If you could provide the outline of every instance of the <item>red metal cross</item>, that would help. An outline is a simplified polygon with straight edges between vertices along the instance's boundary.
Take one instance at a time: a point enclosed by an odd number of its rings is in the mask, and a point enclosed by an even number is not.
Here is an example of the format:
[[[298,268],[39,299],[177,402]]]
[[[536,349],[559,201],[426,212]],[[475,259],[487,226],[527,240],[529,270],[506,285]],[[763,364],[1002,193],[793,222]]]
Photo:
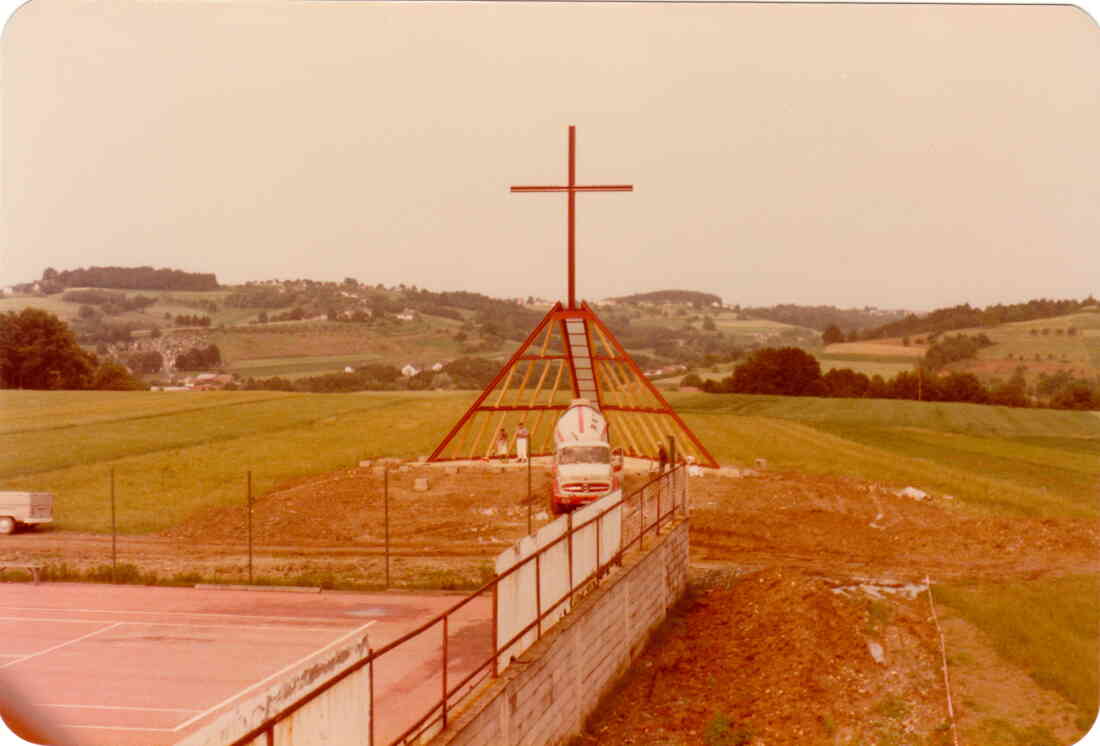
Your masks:
[[[569,310],[576,309],[575,290],[575,196],[577,192],[611,191],[616,192],[629,192],[633,190],[633,185],[577,185],[575,178],[575,126],[570,125],[568,131],[569,136],[568,149],[568,184],[563,186],[511,186],[511,192],[568,192],[568,280]]]

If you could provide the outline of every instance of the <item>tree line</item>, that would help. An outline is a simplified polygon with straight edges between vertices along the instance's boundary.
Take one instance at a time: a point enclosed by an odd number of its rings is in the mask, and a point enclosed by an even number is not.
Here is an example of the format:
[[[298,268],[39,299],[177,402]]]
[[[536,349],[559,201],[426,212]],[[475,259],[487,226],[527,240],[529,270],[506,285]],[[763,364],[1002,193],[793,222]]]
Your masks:
[[[965,328],[990,327],[1006,323],[1029,321],[1066,315],[1077,312],[1088,306],[1095,306],[1098,302],[1091,295],[1081,300],[1066,299],[1062,300],[1036,299],[1014,304],[995,304],[982,309],[965,304],[937,309],[923,315],[909,314],[905,318],[865,330],[858,335],[860,339],[875,339],[922,334],[936,335]]]
[[[177,326],[190,327],[197,327],[208,328],[211,324],[211,319],[207,316],[179,314],[173,317],[167,312],[164,317],[173,321]]]
[[[683,379],[683,385],[698,387],[707,393],[732,393],[849,398],[875,398],[972,403],[1024,407],[1040,405],[1058,409],[1100,409],[1100,382],[1076,378],[1069,374],[1059,374],[1057,378],[1042,376],[1033,398],[1029,393],[1021,368],[1007,381],[986,385],[972,373],[954,372],[942,375],[933,370],[919,369],[900,372],[888,380],[878,374],[871,376],[846,368],[833,369],[822,375],[819,362],[813,356],[798,348],[763,348],[755,352],[743,363],[735,367],[731,375],[719,381],[703,380],[696,374],[690,374]]]
[[[222,362],[220,350],[214,343],[206,347],[196,347],[179,354],[175,361],[175,367],[179,370],[203,370],[220,366]]]
[[[702,308],[722,305],[722,300],[720,296],[703,292],[686,290],[662,290],[643,293],[639,293],[612,299],[624,303],[649,303],[660,304],[665,303],[690,305],[698,308]]]
[[[93,267],[59,271],[50,267],[44,271],[39,284],[46,293],[58,292],[70,287],[88,287],[118,289],[138,289],[192,291],[206,291],[219,289],[215,273],[193,273],[167,268],[155,269],[149,266],[135,267]]]
[[[86,308],[97,307],[103,314],[112,315],[130,311],[142,311],[157,302],[156,298],[145,296],[139,294],[131,297],[124,293],[93,289],[70,290],[61,295],[63,301],[82,304],[81,312]]]
[[[439,371],[423,370],[412,376],[404,376],[395,365],[380,363],[369,363],[357,367],[352,371],[289,379],[280,376],[258,379],[250,377],[241,382],[239,387],[246,390],[264,390],[293,391],[313,393],[332,393],[371,390],[402,390],[453,389],[478,390],[488,385],[499,371],[500,363],[477,357],[463,357],[447,363]]]
[[[27,308],[20,312],[12,311],[0,314],[0,387],[43,390],[63,389],[136,390],[146,387],[132,376],[122,364],[101,360],[95,354],[87,352],[80,347],[71,329],[54,315],[39,309]]]

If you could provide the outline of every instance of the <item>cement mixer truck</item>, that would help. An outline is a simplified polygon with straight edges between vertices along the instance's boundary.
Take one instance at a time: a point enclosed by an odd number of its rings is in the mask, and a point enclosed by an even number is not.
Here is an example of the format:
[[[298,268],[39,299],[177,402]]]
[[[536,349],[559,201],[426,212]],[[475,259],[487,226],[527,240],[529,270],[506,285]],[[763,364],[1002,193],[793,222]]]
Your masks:
[[[607,422],[595,404],[585,399],[574,399],[556,423],[554,431],[554,451],[551,509],[556,514],[571,510],[599,499],[621,488],[620,474],[623,464],[622,450],[611,451]]]

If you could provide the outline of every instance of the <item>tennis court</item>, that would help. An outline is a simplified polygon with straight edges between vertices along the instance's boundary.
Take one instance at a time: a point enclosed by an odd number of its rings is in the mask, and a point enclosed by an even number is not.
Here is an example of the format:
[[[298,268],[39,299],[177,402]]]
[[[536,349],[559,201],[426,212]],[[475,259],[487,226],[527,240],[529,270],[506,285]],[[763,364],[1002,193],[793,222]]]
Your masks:
[[[460,597],[444,594],[294,592],[68,584],[0,583],[0,673],[15,684],[31,707],[72,735],[74,741],[91,746],[161,745],[175,743],[243,699],[260,693],[313,656],[365,634],[376,649],[451,607]],[[384,743],[420,714],[407,696],[438,676],[438,647],[432,638],[410,641],[408,654],[395,657],[375,694],[376,719],[377,742]],[[474,649],[491,651],[491,610],[488,599],[479,599],[456,632]]]

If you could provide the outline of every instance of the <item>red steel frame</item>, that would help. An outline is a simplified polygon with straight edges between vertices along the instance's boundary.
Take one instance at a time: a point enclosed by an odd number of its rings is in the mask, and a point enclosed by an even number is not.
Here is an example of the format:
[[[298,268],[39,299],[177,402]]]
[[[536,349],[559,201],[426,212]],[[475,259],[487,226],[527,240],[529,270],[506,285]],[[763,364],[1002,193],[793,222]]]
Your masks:
[[[632,371],[663,407],[654,413],[670,415],[706,459],[703,465],[712,468],[719,468],[718,463],[693,432],[666,401],[659,391],[638,367],[616,338],[586,303],[582,303],[582,308],[591,314],[591,319],[600,329],[615,348],[621,359]],[[626,408],[608,404],[604,409],[611,411],[639,411],[634,408]]]
[[[577,185],[576,180],[576,128],[571,124],[568,129],[568,184],[556,186],[511,186],[512,193],[553,192],[567,192],[568,240],[568,307],[563,308],[560,302],[555,304],[489,384],[479,397],[447,434],[429,457],[428,461],[439,461],[452,440],[478,412],[500,412],[565,410],[567,405],[483,406],[485,400],[520,360],[534,361],[566,358],[574,396],[579,396],[576,369],[568,336],[567,320],[582,319],[591,361],[598,407],[605,410],[670,416],[699,451],[702,465],[717,469],[718,463],[642,372],[611,332],[584,301],[577,307],[575,289],[575,198],[577,192],[614,191],[633,191],[633,185]],[[623,362],[660,405],[655,408],[633,407],[605,404],[600,373],[594,351],[589,323],[595,323],[614,348],[614,361]],[[562,337],[565,355],[527,355],[529,347],[552,322],[558,323]],[[532,443],[531,456],[542,455],[534,452]],[[478,457],[473,454],[464,457]]]
[[[524,355],[532,343],[547,325],[557,318],[557,314],[562,311],[562,304],[557,302],[524,341],[510,359],[500,370],[474,403],[452,428],[429,457],[428,461],[437,461],[445,448],[466,423],[479,411],[524,411],[542,409],[565,409],[565,407],[550,406],[504,407],[483,407],[482,404],[510,370]],[[525,359],[542,360],[542,356],[529,356]]]
[[[589,325],[594,322],[614,348],[616,356],[610,360],[624,363],[658,403],[659,407],[633,407],[604,403],[598,370],[595,365],[596,355],[591,356],[599,406],[602,410],[670,416],[703,456],[699,464],[712,468],[718,468],[718,463],[702,443],[635,363],[610,330],[586,303],[582,301],[580,309],[566,310],[559,301],[546,315],[484,390],[474,403],[451,429],[429,457],[428,461],[439,461],[443,452],[463,427],[479,412],[537,411],[544,410],[564,411],[568,405],[484,405],[485,401],[514,365],[522,360],[562,359],[563,355],[527,355],[531,345],[548,324],[559,322],[563,337],[574,396],[578,393],[575,367],[568,342],[565,320],[580,319],[584,321],[585,334],[589,336],[589,351],[593,350]],[[530,455],[545,455],[532,451]]]

